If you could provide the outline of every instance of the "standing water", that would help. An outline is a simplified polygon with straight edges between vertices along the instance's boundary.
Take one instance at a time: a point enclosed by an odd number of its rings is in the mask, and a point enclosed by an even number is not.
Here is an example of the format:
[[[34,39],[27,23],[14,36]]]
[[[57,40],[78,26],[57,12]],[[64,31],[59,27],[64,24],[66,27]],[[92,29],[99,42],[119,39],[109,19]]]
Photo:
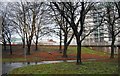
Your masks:
[[[48,61],[34,62],[11,62],[7,63],[9,62],[3,63],[2,64],[2,74],[10,73],[8,72],[13,70],[13,69],[26,66],[31,65],[45,64],[55,63],[66,62],[76,62],[76,60],[60,60],[58,61]],[[97,59],[87,59],[89,60],[93,60],[93,61]]]
[[[12,70],[13,70],[13,69],[26,66],[31,65],[45,64],[55,63],[66,62],[75,62],[77,60],[67,60],[65,61],[61,60],[59,61],[49,61],[35,62],[11,62],[7,63],[9,62],[3,63],[2,64],[2,74],[10,73],[8,72]]]

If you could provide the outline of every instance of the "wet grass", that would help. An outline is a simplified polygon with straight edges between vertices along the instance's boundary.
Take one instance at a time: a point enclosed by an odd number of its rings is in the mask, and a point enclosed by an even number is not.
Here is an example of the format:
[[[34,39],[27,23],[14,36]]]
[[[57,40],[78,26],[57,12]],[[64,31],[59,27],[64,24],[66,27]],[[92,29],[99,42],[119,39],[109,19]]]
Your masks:
[[[70,63],[64,62],[62,63],[47,64],[35,65],[30,65],[25,67],[19,68],[17,68],[9,72],[9,74],[117,74],[118,72],[118,65],[117,63],[109,62],[85,62],[81,65],[77,65],[74,63]]]
[[[54,46],[50,45],[52,46],[45,45],[43,46],[38,46],[38,50],[36,51],[35,50],[35,46],[32,46],[31,49],[32,52],[50,52],[55,51],[59,51],[59,46]],[[108,53],[102,52],[105,50],[100,51],[96,50],[92,50],[92,49],[86,47],[82,47],[82,53],[85,54],[83,53],[91,54],[104,55],[108,55]],[[67,52],[67,54],[76,54],[77,52],[77,47],[75,46],[69,46]],[[23,50],[22,45],[17,45],[15,46],[11,46],[13,47],[13,51],[18,51]],[[62,48],[63,50],[63,45]],[[8,50],[8,52],[9,52],[9,51]]]
[[[35,47],[33,46],[32,45],[31,51],[32,53],[43,52],[47,52],[58,51],[59,47],[60,46],[40,46],[38,47],[38,51],[35,51]],[[24,60],[26,59],[24,58],[4,58],[3,56],[2,61],[3,62],[13,62],[26,61],[41,61],[41,59],[39,58],[34,57],[29,59]],[[82,54],[93,54],[101,56],[107,56],[110,54],[100,51],[93,50],[89,48],[82,47]],[[75,46],[69,46],[67,52],[68,55],[73,54],[75,54],[76,56],[77,51],[77,47]],[[13,51],[19,51],[23,49],[22,48],[22,46],[13,46]],[[17,49],[18,49],[19,50],[17,50]],[[22,51],[22,52],[23,52],[24,51]],[[5,55],[5,54],[4,53],[4,55]]]
[[[82,54],[94,54],[102,56],[109,55],[108,53],[104,52],[103,51],[105,50],[101,51],[93,50],[89,48],[83,47],[82,48],[82,52],[81,50]],[[58,51],[59,49],[59,45],[58,47],[52,46],[54,47],[50,46],[48,46],[44,47],[46,46],[41,46],[40,48],[39,46],[39,51],[50,52],[54,51]],[[77,47],[75,46],[69,46],[67,52],[67,54],[77,54]]]
[[[38,52],[39,51],[47,52],[58,51],[59,49],[59,47],[57,46],[39,46]]]
[[[25,59],[23,58],[2,58],[2,62],[16,62],[21,61],[25,61]]]
[[[100,51],[94,50],[93,50],[89,48],[82,47],[81,51],[82,49],[81,53],[82,51],[82,54],[95,54],[100,56],[104,56],[109,55],[108,53]],[[77,51],[77,47],[69,47],[67,53],[70,54],[76,54],[77,53],[76,49]]]
[[[2,62],[29,62],[27,61],[34,62],[40,62],[41,60],[41,58],[36,57],[38,58],[34,57],[32,58],[2,58]]]

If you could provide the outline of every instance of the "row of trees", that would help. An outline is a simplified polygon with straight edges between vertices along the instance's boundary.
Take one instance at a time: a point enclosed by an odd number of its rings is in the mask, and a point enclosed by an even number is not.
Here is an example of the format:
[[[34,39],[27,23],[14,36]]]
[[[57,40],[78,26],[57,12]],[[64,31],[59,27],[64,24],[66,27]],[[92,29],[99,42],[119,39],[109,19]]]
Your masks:
[[[6,42],[6,38],[10,44],[11,34],[13,32],[17,32],[21,38],[23,43],[23,48],[25,48],[25,43],[27,43],[27,55],[30,55],[30,49],[32,41],[34,41],[33,37],[34,38],[35,36],[36,50],[37,50],[38,41],[39,37],[43,36],[47,34],[53,33],[57,33],[58,34],[58,31],[54,30],[54,29],[44,25],[56,24],[59,28],[58,28],[60,31],[59,35],[60,37],[60,51],[61,49],[61,45],[62,33],[64,37],[64,46],[63,57],[67,57],[67,49],[70,43],[74,37],[75,36],[77,44],[77,64],[81,64],[82,63],[81,58],[81,45],[83,40],[99,27],[102,25],[106,25],[108,28],[108,30],[111,35],[112,40],[111,47],[111,58],[114,58],[114,45],[116,37],[120,32],[120,26],[118,23],[120,19],[120,2],[109,2],[103,3],[102,2],[103,7],[104,11],[102,11],[102,14],[97,12],[101,11],[102,10],[98,9],[98,5],[101,4],[101,3],[87,2],[51,2],[47,3],[43,2],[18,2],[14,3],[8,3],[2,6],[8,5],[7,6],[3,8],[6,8],[1,10],[1,14],[3,18],[3,24],[2,22],[3,28],[2,32],[3,32],[2,36],[4,41],[3,40],[4,47],[5,49]],[[87,19],[86,16],[92,12],[95,11],[93,12],[98,14],[100,18],[100,21],[98,22],[98,26],[96,26],[91,29],[89,29],[88,33],[84,34],[85,27],[86,25],[85,20]],[[7,35],[9,35],[9,38],[7,39]],[[91,14],[91,19],[92,17],[92,13]],[[12,31],[8,31],[8,30],[12,30]],[[15,31],[13,31],[14,28]],[[12,50],[11,53],[12,55]]]
[[[104,13],[100,13],[98,14],[101,19],[100,20],[98,26],[93,27],[95,28],[89,29],[89,32],[85,35],[83,37],[85,22],[87,14],[91,11],[93,11],[97,13],[100,11],[103,11],[100,9],[97,8],[99,7],[95,7],[99,5],[99,2],[98,4],[94,3],[82,2],[77,2],[73,3],[69,2],[65,3],[64,2],[60,3],[54,2],[52,3],[50,4],[52,4],[52,8],[55,13],[56,10],[57,14],[59,11],[60,16],[64,18],[62,19],[65,19],[65,24],[66,22],[67,26],[71,28],[73,32],[74,37],[75,36],[77,44],[77,64],[81,64],[81,44],[84,39],[99,27],[104,24],[108,27],[108,30],[110,34],[112,39],[111,46],[111,57],[109,58],[114,58],[114,45],[116,37],[120,32],[119,20],[120,17],[118,15],[119,11],[115,11],[120,9],[116,8],[115,5],[116,4],[117,8],[119,5],[119,1],[118,3],[104,3],[101,5],[105,6],[101,9],[104,9]],[[66,57],[66,51],[67,49],[65,50],[66,47],[65,46],[67,46],[70,44],[66,45],[68,43],[66,42],[66,44],[64,42],[64,50],[63,56]],[[59,24],[60,27],[64,26],[60,24]],[[66,29],[65,26],[63,32]],[[66,40],[65,38],[64,41],[67,41]],[[58,19],[57,22],[59,22]],[[119,25],[116,25],[117,24]],[[65,35],[65,32],[64,33]]]
[[[4,41],[3,40],[4,48],[6,48],[6,41],[7,35],[9,35],[9,39],[8,41],[10,45],[11,43],[11,35],[16,32],[21,38],[22,40],[23,45],[23,49],[25,49],[25,44],[27,44],[27,50],[26,54],[29,55],[30,55],[30,50],[31,44],[33,40],[33,36],[35,38],[35,42],[34,40],[36,46],[36,50],[38,49],[37,47],[38,43],[38,39],[42,36],[48,33],[49,31],[47,26],[44,25],[48,22],[43,21],[48,19],[47,18],[45,14],[46,13],[45,4],[42,2],[18,2],[14,3],[6,3],[8,4],[4,3],[4,4],[0,6],[4,7],[4,9],[1,9],[1,15],[3,19],[3,24],[2,22],[3,28],[2,34]],[[12,54],[12,49],[10,49],[11,53],[9,54]],[[10,25],[10,27],[9,27],[8,25]],[[8,29],[7,29],[8,27],[10,28]],[[12,30],[10,31],[7,30]],[[6,37],[5,35],[6,32]],[[9,23],[8,22],[9,20]],[[11,45],[10,46],[11,48]]]

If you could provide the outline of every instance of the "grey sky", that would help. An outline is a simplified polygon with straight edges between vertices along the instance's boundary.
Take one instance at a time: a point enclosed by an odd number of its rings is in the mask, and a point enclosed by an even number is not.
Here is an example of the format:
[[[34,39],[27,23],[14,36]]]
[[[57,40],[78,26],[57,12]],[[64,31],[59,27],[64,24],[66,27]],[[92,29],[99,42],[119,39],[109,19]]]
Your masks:
[[[59,1],[64,2],[72,2],[75,1],[73,2],[78,1],[76,2],[80,1],[78,2],[82,1],[93,2],[115,2],[113,1],[117,2],[120,1],[120,0],[0,0],[0,2],[16,2],[23,1],[34,2],[35,1],[42,2],[46,1],[51,2],[61,2]]]

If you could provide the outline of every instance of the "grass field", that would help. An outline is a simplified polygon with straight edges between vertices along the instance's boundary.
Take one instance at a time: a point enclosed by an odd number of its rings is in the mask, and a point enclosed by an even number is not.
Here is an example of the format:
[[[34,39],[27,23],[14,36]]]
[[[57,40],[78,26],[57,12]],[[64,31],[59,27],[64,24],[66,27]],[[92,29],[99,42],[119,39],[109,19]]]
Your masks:
[[[117,74],[118,72],[118,65],[117,63],[109,62],[85,62],[81,65],[76,65],[75,63],[71,63],[63,62],[63,63],[47,64],[36,65],[32,65],[25,67],[15,69],[8,73],[11,74]]]
[[[13,46],[13,52],[15,52],[14,55],[10,55],[9,56],[9,51],[3,53],[3,56],[2,61],[5,62],[13,62],[26,61],[26,60],[29,61],[41,61],[41,58],[43,61],[43,58],[37,56],[37,58],[35,54],[39,54],[38,55],[42,53],[42,52],[46,52],[46,53],[50,52],[54,52],[59,51],[59,46],[38,46],[38,51],[35,51],[35,46],[32,46],[31,49],[31,53],[30,57],[31,57],[30,59],[28,55],[25,61],[25,57],[23,53],[24,53],[24,49],[23,51],[22,46],[18,45],[15,46]],[[88,54],[102,56],[109,56],[109,54],[105,52],[101,51],[93,50],[89,48],[83,47],[82,48],[82,52],[81,50],[82,54]],[[68,55],[72,55],[71,54],[75,56],[76,56],[77,50],[76,51],[77,47],[75,46],[69,46],[67,52]],[[6,54],[7,52],[8,54]]]
[[[70,63],[66,62],[58,63],[49,64],[33,65],[29,65],[25,67],[17,68],[9,72],[9,74],[38,74],[38,75],[39,76],[39,74],[117,74],[118,72],[118,66],[117,59],[114,63],[114,61],[109,61],[111,62],[104,60],[106,61],[83,61],[83,64],[81,65],[76,65],[76,63]],[[44,59],[45,55],[47,58],[47,56],[51,58],[53,57],[53,60],[58,57],[60,56],[62,59],[62,53],[61,55],[58,51],[56,54],[56,50],[57,52],[59,48],[58,46],[40,46],[38,47],[38,51],[35,51],[35,47],[33,46],[32,45],[31,51],[31,55],[28,56],[28,60],[33,61],[41,60],[42,58]],[[23,54],[23,51],[21,46],[14,46],[13,49],[14,55],[12,56],[13,55],[8,55],[5,53],[3,54],[7,56],[5,59],[5,56],[2,58],[4,62],[12,62],[10,61],[14,62],[25,61],[24,57],[20,57],[25,55],[16,56],[20,54],[20,53]],[[82,53],[83,59],[85,54],[85,57],[90,55],[90,58],[95,58],[95,56],[102,57],[100,58],[108,57],[109,59],[109,54],[105,52],[101,51],[94,50],[89,48],[82,47],[82,51],[81,51]],[[75,55],[76,57],[77,49],[76,51],[76,46],[69,46],[67,51],[67,55],[68,53],[69,57],[72,56],[76,59]],[[49,55],[48,52],[53,52],[53,55]],[[42,56],[39,55],[41,54]],[[17,57],[14,57],[15,56]],[[39,57],[36,57],[37,56]]]
[[[52,46],[38,46],[38,51],[41,52],[47,52],[58,51],[59,50],[59,46],[54,46],[50,45]],[[108,53],[103,52],[104,50],[101,51],[93,50],[87,47],[82,47],[82,53],[93,54],[104,55],[108,55]],[[67,52],[67,54],[76,54],[77,52],[77,47],[75,46],[69,46]],[[12,46],[13,48],[12,47],[13,51],[18,51],[23,50],[22,47],[22,45],[15,45],[17,46]],[[35,46],[32,46],[31,49],[32,52],[35,51]],[[62,48],[63,48],[63,47],[62,46]],[[8,50],[8,52],[9,52],[9,51]]]
[[[89,49],[91,48],[82,47],[82,52],[81,50],[82,54],[94,54],[102,56],[106,55],[110,55],[108,53],[100,51]],[[69,47],[67,53],[70,54],[76,54],[77,53],[76,49],[77,51],[77,47]]]
[[[82,53],[85,54],[83,53],[91,54],[104,55],[108,55],[108,53],[104,52],[103,51],[105,50],[101,51],[93,50],[87,47],[86,49],[86,47],[82,47]],[[54,51],[58,51],[59,47],[60,46],[53,47],[55,46],[41,46],[40,48],[39,46],[39,51],[44,51],[49,52]],[[76,54],[77,52],[77,47],[75,46],[69,46],[67,50],[67,54]]]

